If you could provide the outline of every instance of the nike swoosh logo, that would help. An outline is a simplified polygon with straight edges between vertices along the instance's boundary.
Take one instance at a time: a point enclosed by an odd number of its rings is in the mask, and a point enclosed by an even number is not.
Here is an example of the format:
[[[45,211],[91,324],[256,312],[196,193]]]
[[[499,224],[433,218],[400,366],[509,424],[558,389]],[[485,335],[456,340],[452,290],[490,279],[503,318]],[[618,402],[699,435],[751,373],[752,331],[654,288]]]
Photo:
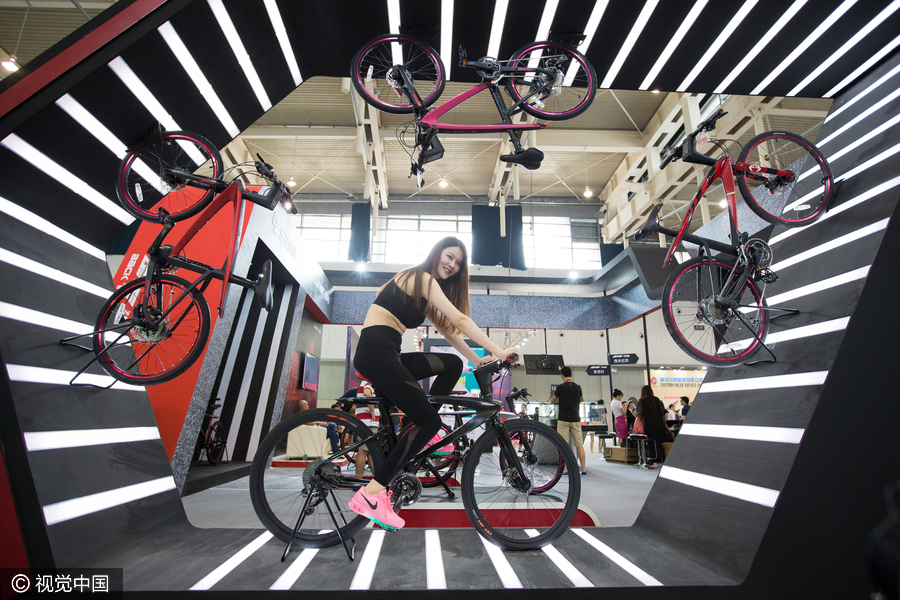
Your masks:
[[[373,511],[377,509],[377,504],[372,504],[365,495],[366,494],[362,494],[363,498],[366,503]]]

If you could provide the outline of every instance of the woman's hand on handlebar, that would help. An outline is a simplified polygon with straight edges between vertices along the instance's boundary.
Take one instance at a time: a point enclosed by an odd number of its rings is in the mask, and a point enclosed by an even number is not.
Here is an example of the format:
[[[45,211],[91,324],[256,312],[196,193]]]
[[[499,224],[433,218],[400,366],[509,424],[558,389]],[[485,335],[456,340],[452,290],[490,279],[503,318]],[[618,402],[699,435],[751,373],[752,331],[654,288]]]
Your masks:
[[[497,358],[513,363],[517,362],[519,357],[521,356],[518,346],[508,348],[504,349],[497,355]],[[511,359],[512,355],[517,355]]]

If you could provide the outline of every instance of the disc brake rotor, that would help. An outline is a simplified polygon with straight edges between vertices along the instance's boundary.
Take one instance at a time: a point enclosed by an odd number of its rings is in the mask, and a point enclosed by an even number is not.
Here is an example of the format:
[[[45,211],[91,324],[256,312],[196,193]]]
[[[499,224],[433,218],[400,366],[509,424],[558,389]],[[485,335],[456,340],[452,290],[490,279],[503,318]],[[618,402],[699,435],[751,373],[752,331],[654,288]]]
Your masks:
[[[131,332],[134,339],[139,342],[146,343],[156,343],[168,337],[169,331],[167,317],[156,328],[152,329],[142,326],[136,326],[132,328]],[[147,311],[154,320],[158,318],[161,313],[154,307],[150,306]]]

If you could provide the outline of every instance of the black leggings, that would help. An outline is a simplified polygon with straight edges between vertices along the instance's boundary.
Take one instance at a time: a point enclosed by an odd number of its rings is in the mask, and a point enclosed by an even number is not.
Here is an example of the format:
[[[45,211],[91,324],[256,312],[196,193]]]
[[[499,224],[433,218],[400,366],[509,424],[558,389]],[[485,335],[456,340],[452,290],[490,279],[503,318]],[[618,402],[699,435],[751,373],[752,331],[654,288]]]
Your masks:
[[[386,326],[369,326],[362,330],[353,362],[354,368],[365,377],[400,410],[414,426],[400,438],[398,444],[373,476],[375,481],[386,487],[395,475],[425,447],[438,432],[442,422],[435,408],[430,403],[417,381],[437,375],[431,389],[432,395],[448,395],[458,381],[464,365],[459,357],[453,354],[433,353],[400,353],[402,335],[393,328]]]

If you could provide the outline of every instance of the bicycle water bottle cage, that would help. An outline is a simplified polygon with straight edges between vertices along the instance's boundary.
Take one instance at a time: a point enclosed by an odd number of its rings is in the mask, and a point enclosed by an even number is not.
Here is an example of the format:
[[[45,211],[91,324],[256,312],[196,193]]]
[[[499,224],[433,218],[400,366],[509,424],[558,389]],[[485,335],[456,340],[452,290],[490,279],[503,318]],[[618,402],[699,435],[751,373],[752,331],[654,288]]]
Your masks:
[[[658,215],[663,205],[661,202],[653,207],[647,219],[640,229],[634,234],[633,238],[635,241],[639,241],[647,236],[657,232],[660,224],[659,222]]]

